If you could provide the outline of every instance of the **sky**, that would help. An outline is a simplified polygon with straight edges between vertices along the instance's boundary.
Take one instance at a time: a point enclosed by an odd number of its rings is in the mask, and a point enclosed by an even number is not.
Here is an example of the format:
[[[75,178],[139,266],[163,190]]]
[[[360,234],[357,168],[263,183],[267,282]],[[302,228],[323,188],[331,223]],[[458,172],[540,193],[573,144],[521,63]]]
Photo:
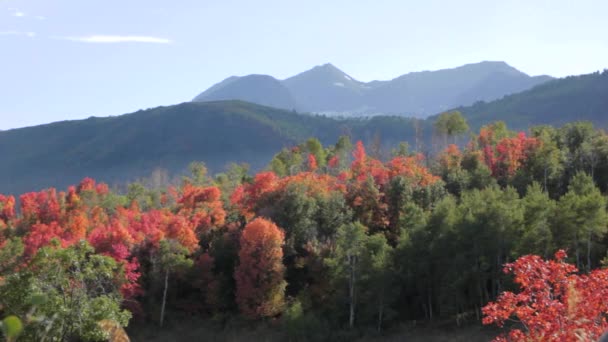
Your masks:
[[[254,0],[182,0],[176,1],[140,0],[0,0],[0,130],[64,120],[124,114],[142,109],[188,101],[210,86],[231,75],[268,74],[282,79],[324,63],[330,62],[360,81],[391,79],[407,72],[446,68],[487,60],[503,61],[531,75],[547,74],[558,77],[588,73],[608,68],[608,0],[508,0],[498,1],[476,0],[445,1],[379,0]]]

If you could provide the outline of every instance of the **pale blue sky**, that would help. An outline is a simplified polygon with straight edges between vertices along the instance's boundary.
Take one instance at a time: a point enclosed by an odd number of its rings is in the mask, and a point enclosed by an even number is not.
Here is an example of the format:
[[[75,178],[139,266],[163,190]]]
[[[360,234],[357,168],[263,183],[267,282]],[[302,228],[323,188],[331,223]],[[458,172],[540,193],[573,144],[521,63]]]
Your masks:
[[[320,0],[295,1],[283,0],[186,0],[176,1],[134,0],[0,0],[0,130],[68,119],[124,114],[139,109],[188,101],[209,86],[231,75],[263,73],[283,78],[329,61],[359,80],[389,79],[410,71],[431,70],[486,60],[503,60],[526,73],[559,76],[587,73],[608,68],[608,1],[562,0],[490,1],[484,0],[456,1],[356,0],[342,1]]]

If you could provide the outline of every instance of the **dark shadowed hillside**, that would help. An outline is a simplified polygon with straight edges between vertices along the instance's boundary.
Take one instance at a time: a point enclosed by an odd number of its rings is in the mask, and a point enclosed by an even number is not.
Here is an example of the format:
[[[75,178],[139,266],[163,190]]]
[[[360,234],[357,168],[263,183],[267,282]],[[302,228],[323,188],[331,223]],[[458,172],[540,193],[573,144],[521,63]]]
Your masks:
[[[299,143],[310,137],[316,137],[326,144],[334,143],[341,134],[350,134],[354,138],[369,141],[375,137],[380,137],[389,144],[412,136],[410,120],[403,118],[375,118],[371,120],[356,119],[340,121],[320,116],[306,115],[238,101],[187,103],[173,106],[161,107],[115,117],[59,122],[51,124],[0,132],[0,154],[4,156],[0,170],[0,193],[10,193],[27,191],[53,186],[62,187],[73,183],[86,176],[94,177],[107,182],[122,182],[149,175],[156,168],[166,169],[171,173],[183,172],[191,161],[204,161],[213,172],[218,172],[231,162],[247,162],[255,169],[261,169],[279,149]]]

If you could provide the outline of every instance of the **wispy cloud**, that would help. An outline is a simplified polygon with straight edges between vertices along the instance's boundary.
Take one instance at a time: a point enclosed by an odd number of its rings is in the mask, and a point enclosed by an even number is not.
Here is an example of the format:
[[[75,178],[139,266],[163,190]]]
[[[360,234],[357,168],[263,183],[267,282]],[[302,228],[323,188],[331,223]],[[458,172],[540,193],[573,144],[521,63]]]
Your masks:
[[[34,32],[30,32],[18,31],[11,30],[7,31],[0,31],[0,36],[26,36],[32,38],[36,36],[36,33]]]
[[[118,35],[91,35],[89,36],[81,36],[59,37],[54,37],[57,39],[67,40],[76,42],[91,43],[145,43],[168,44],[173,42],[169,39],[159,37],[149,36]]]
[[[14,17],[25,17],[26,15],[25,13],[16,8],[9,8],[9,11],[13,12],[10,14]]]

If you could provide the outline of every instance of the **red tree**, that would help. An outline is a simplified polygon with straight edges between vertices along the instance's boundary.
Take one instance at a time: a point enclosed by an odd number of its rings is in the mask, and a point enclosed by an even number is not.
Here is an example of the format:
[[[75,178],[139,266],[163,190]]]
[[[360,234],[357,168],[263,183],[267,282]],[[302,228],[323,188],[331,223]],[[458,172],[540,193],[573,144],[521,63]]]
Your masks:
[[[30,227],[28,234],[23,238],[25,255],[29,257],[35,255],[39,248],[47,245],[51,240],[55,238],[59,239],[63,246],[63,242],[60,237],[62,236],[63,230],[57,222],[53,222],[49,224],[41,223],[37,223]]]
[[[182,190],[182,194],[178,201],[179,214],[189,219],[199,234],[205,233],[214,227],[220,226],[224,224],[226,215],[221,198],[221,190],[217,187],[200,187],[189,184],[185,184]]]
[[[276,315],[282,311],[284,304],[284,292],[286,284],[284,277],[285,270],[282,260],[283,255],[282,248],[284,241],[284,232],[270,221],[259,218],[249,223],[244,229],[241,235],[239,257],[240,262],[235,271],[236,288],[236,300],[242,313],[247,317],[252,318],[270,317]]]
[[[498,142],[496,146],[496,161],[494,169],[492,170],[494,175],[505,177],[512,177],[528,158],[532,151],[540,145],[539,141],[535,138],[530,138],[526,137],[525,133],[521,132],[516,137],[510,138],[505,138]]]
[[[497,337],[494,341],[596,341],[608,328],[606,317],[608,310],[608,270],[604,269],[594,271],[587,275],[578,275],[576,267],[564,262],[566,255],[564,251],[558,251],[555,256],[555,260],[546,261],[537,256],[531,255],[525,256],[505,266],[504,271],[515,275],[515,281],[521,288],[520,293],[506,292],[502,293],[496,302],[489,303],[483,310],[484,316],[483,323],[503,326],[506,321],[516,317],[519,323],[506,335]]]
[[[61,216],[61,209],[58,200],[56,190],[52,188],[44,191],[27,193],[20,196],[21,210],[23,220],[27,223],[33,224],[38,222],[48,224],[54,222],[58,222]]]
[[[241,214],[248,220],[254,217],[255,215],[254,211],[256,203],[258,203],[261,197],[265,194],[275,190],[278,185],[279,178],[274,172],[260,172],[254,178],[253,184],[244,184],[236,188],[231,197],[231,203],[239,209]]]
[[[311,172],[317,171],[318,165],[316,158],[313,154],[309,154],[308,157],[308,170]]]

